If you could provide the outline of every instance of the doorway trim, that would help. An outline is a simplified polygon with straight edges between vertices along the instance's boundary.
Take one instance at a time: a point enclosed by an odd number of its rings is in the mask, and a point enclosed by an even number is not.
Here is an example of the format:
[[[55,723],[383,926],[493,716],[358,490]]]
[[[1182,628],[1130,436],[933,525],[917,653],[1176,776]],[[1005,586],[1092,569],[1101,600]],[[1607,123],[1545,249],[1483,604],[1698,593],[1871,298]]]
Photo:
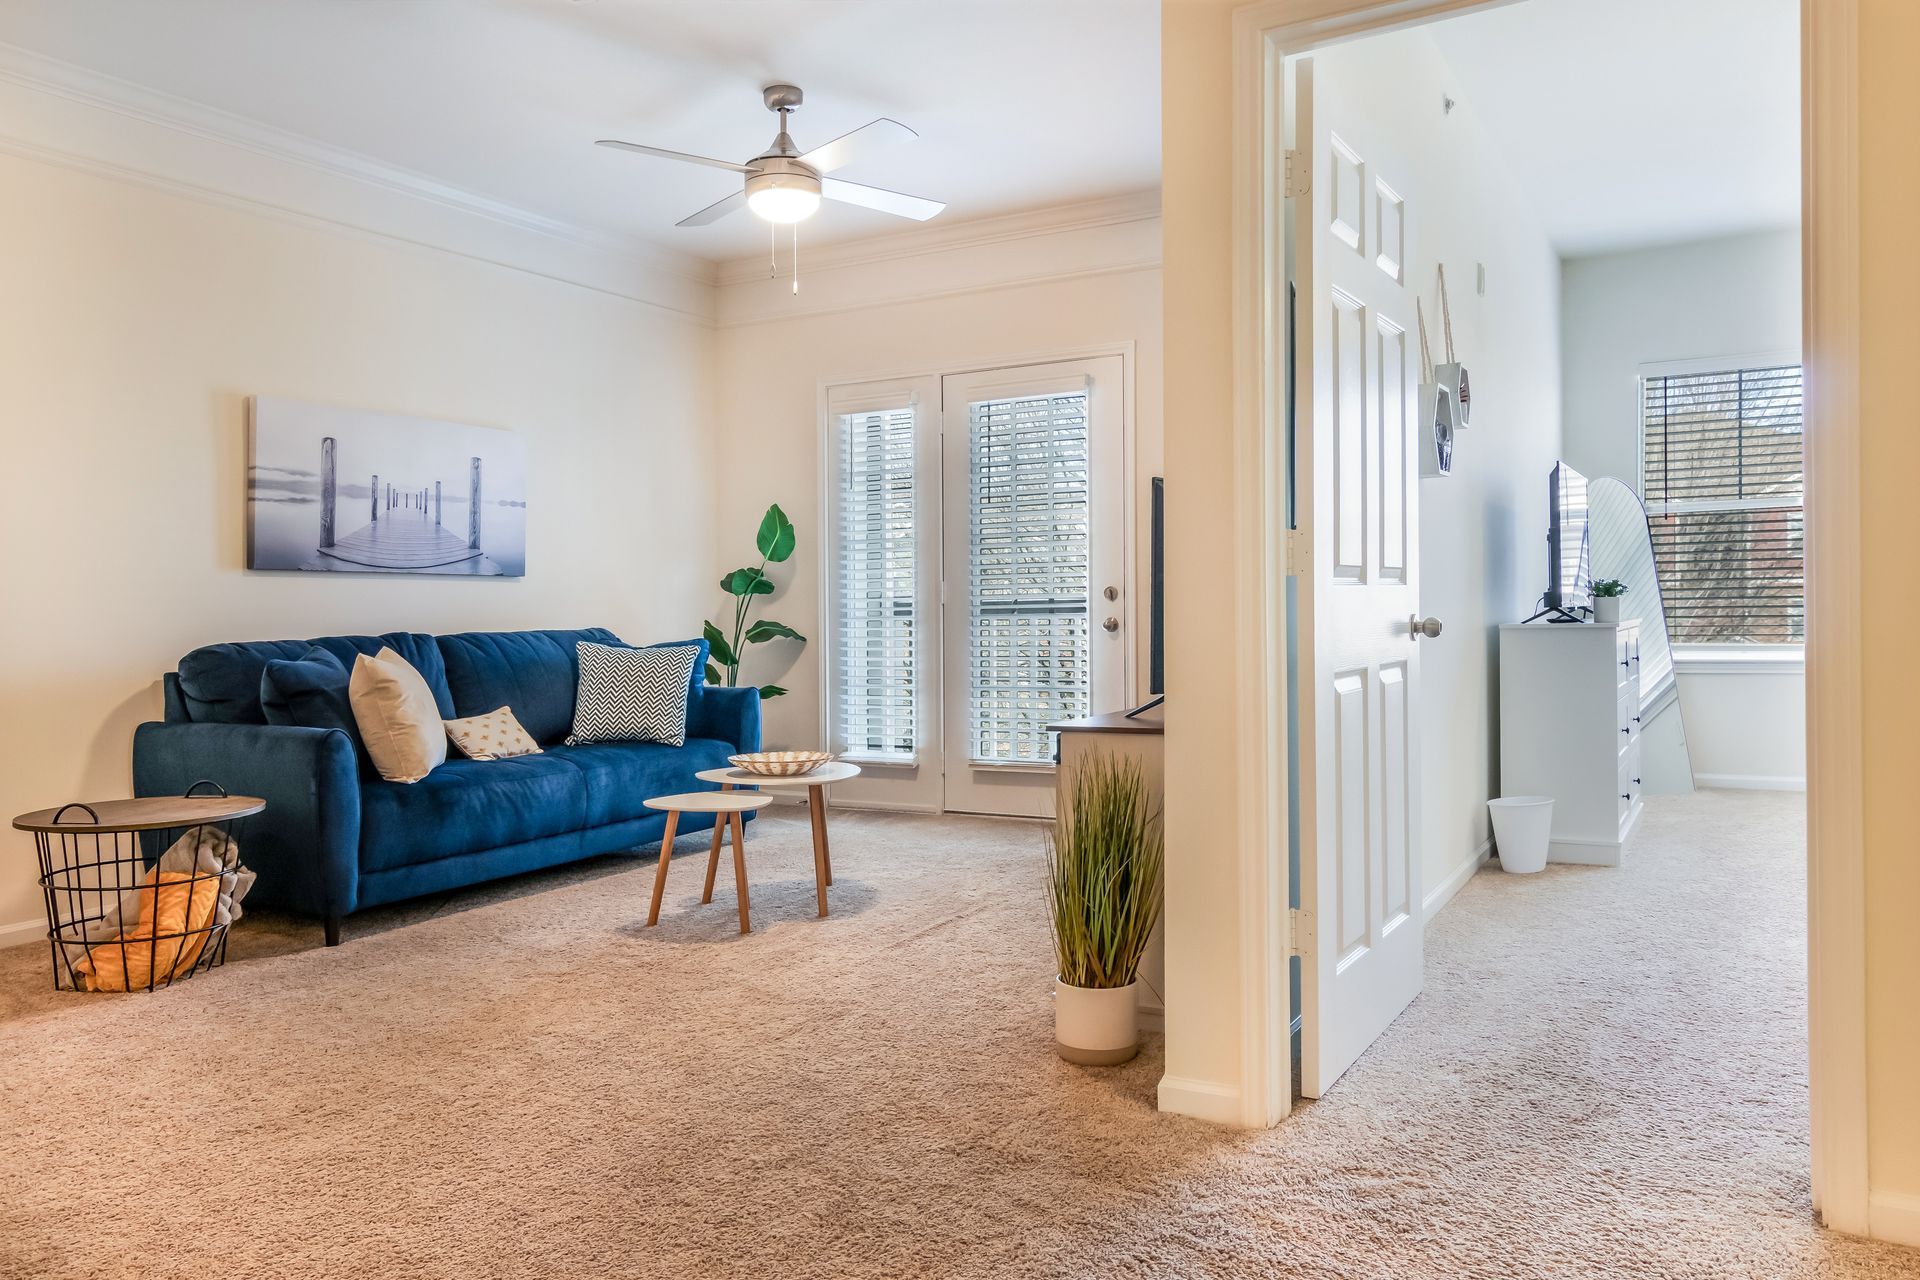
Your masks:
[[[1862,593],[1857,502],[1859,487],[1859,323],[1858,0],[1801,0],[1802,240],[1807,538],[1808,980],[1813,1202],[1822,1221],[1832,1229],[1866,1235],[1871,1229],[1866,1103],[1865,910],[1861,767],[1862,690],[1858,673]],[[1235,519],[1238,545],[1258,550],[1242,559],[1240,586],[1255,606],[1235,657],[1241,685],[1250,691],[1285,690],[1284,455],[1277,445],[1284,419],[1285,298],[1264,284],[1283,235],[1285,203],[1279,179],[1283,59],[1331,43],[1522,0],[1261,0],[1233,13],[1233,205],[1234,449],[1239,475]],[[1284,716],[1273,716],[1271,698],[1242,698],[1238,729],[1242,796],[1237,857],[1241,895],[1240,973],[1243,1007],[1244,1123],[1271,1125],[1287,1111],[1286,962],[1290,940],[1284,904],[1276,906],[1274,882],[1283,886],[1286,840]]]

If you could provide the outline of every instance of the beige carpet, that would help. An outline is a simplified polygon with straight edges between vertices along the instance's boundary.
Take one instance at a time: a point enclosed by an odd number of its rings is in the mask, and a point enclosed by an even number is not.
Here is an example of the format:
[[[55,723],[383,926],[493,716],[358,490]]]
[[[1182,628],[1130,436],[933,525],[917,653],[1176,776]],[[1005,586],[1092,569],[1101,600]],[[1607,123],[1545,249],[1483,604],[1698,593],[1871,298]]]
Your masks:
[[[698,906],[699,858],[677,863],[659,929],[642,927],[653,859],[617,859],[349,921],[347,946],[322,950],[315,927],[256,917],[241,929],[228,967],[151,998],[53,995],[37,948],[0,952],[0,1273],[10,1276],[916,1276],[1685,1277],[1920,1276],[1917,1255],[1822,1234],[1809,1221],[1803,1031],[1798,797],[1706,793],[1654,803],[1625,870],[1554,869],[1531,879],[1481,873],[1432,928],[1427,992],[1331,1095],[1267,1134],[1235,1134],[1153,1112],[1159,1044],[1128,1068],[1081,1071],[1052,1056],[1036,827],[983,821],[838,814],[833,917],[814,920],[804,821],[784,812],[750,828],[756,934],[738,938],[730,892]]]

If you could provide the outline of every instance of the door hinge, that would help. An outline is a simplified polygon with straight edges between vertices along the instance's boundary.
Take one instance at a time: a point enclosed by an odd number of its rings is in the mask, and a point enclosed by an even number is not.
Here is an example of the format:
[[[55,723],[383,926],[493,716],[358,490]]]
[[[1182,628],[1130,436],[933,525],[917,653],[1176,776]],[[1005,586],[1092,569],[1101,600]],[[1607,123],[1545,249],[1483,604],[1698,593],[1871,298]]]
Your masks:
[[[1286,574],[1290,576],[1310,576],[1313,570],[1311,550],[1307,536],[1302,530],[1292,529],[1285,533],[1286,555]]]
[[[1314,917],[1312,913],[1298,908],[1289,908],[1289,938],[1288,955],[1293,956],[1307,956],[1314,948]]]
[[[1287,149],[1284,155],[1283,198],[1295,198],[1306,195],[1310,190],[1310,166],[1307,158],[1303,152],[1295,149]]]

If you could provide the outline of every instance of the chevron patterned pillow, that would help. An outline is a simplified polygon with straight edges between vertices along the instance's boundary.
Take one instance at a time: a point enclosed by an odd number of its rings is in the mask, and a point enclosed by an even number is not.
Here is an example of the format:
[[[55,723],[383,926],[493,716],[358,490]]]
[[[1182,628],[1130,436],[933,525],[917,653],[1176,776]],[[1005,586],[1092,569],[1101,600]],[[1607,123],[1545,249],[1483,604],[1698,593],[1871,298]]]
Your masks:
[[[577,641],[579,675],[574,723],[567,745],[617,741],[651,741],[684,746],[692,669],[700,651],[697,645],[655,648],[632,648]]]

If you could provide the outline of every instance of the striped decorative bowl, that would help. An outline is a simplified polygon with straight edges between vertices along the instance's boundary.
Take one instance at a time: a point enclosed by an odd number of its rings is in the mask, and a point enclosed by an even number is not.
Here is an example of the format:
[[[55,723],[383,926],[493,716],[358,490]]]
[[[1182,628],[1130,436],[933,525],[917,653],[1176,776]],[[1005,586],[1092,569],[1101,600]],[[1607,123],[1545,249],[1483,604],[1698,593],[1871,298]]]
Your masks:
[[[729,756],[729,762],[736,767],[750,773],[772,777],[790,777],[801,776],[811,772],[832,759],[831,753],[815,751],[773,751]]]

